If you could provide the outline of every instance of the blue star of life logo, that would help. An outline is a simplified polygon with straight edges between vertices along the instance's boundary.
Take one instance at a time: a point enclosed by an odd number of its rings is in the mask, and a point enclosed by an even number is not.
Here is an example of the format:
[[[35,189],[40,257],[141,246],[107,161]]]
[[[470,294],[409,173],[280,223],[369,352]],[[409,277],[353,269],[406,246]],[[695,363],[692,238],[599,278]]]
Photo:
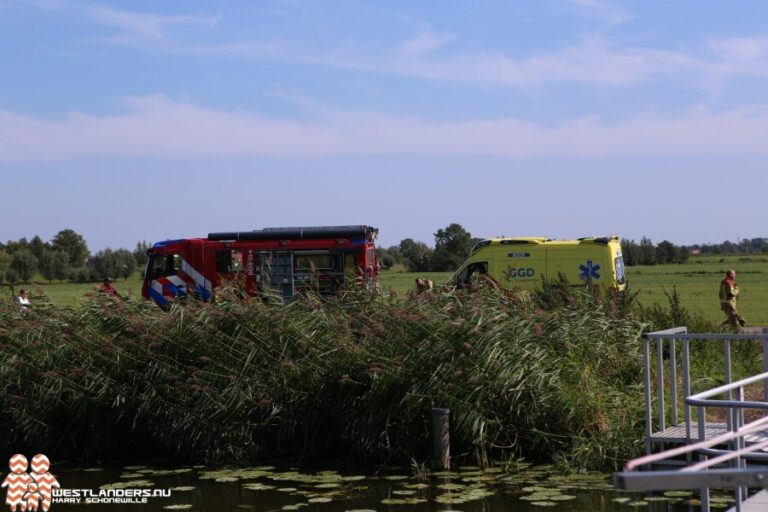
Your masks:
[[[593,264],[592,260],[588,260],[585,264],[580,264],[579,267],[580,273],[579,277],[584,280],[600,279],[600,264]]]

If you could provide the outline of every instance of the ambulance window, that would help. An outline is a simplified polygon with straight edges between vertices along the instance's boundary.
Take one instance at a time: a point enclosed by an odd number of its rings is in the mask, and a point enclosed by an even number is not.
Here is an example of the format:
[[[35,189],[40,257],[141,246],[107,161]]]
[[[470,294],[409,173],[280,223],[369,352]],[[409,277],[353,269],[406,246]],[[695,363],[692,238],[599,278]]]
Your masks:
[[[625,272],[623,259],[622,255],[618,255],[615,259],[615,270],[616,274],[617,282],[620,285],[625,283]]]
[[[218,273],[233,273],[242,272],[244,268],[244,258],[243,251],[237,250],[220,250],[215,252],[216,269]]]
[[[468,284],[477,282],[480,277],[488,274],[488,262],[476,262],[468,265],[460,275],[458,279],[458,284]]]

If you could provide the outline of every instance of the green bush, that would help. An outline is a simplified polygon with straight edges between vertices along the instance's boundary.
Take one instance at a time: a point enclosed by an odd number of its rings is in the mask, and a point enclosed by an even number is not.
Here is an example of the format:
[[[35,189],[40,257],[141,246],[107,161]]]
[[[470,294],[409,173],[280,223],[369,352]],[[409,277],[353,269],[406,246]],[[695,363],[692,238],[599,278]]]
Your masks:
[[[67,278],[70,282],[77,283],[86,283],[91,282],[93,278],[91,270],[87,267],[83,266],[84,267],[77,267],[68,269],[67,274]]]

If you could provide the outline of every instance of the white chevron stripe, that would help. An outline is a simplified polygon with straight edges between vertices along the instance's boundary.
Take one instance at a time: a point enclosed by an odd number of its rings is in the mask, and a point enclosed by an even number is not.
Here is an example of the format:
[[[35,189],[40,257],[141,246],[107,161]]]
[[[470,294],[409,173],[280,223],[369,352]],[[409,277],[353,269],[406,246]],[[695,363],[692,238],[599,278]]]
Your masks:
[[[167,276],[166,278],[177,287],[182,286],[187,287],[188,283],[176,275],[172,275],[174,276]]]
[[[208,291],[212,290],[211,282],[195,269],[184,260],[182,260],[182,270],[192,277],[192,278],[198,286],[201,286]]]

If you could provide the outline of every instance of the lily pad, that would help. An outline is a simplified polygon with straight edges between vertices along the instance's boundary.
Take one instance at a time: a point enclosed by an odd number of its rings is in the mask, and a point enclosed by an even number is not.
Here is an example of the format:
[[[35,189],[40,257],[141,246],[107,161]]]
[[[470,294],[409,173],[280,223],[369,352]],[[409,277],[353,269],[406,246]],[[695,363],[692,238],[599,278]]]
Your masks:
[[[576,496],[571,495],[560,494],[556,495],[551,495],[548,500],[555,501],[567,501],[576,499]]]
[[[405,484],[402,486],[408,489],[426,489],[430,487],[429,484],[421,483],[413,483],[409,484]],[[443,484],[446,485],[448,484]]]
[[[328,497],[313,497],[315,498],[311,498],[307,501],[310,503],[328,503],[332,501],[333,501],[333,499]]]
[[[154,487],[154,482],[147,480],[129,480],[131,481],[118,482],[104,485],[100,486],[100,489],[117,489],[140,488]]]
[[[528,486],[522,488],[522,491],[528,493],[538,492],[543,491],[549,491],[550,489],[545,487],[537,486]]]
[[[156,476],[163,476],[181,474],[192,472],[194,470],[191,468],[181,468],[177,469],[159,469],[155,470],[149,469],[140,471],[140,473]]]
[[[453,483],[444,483],[446,484],[441,484],[436,486],[436,488],[449,491],[462,490],[466,488],[466,486],[464,485]]]
[[[256,491],[269,490],[275,489],[275,486],[268,485],[260,483],[247,483],[241,486],[245,489]]]
[[[525,501],[548,501],[552,495],[551,493],[539,493],[541,492],[532,494],[520,497],[519,499]]]
[[[387,498],[382,500],[381,503],[387,505],[411,505],[423,503],[426,503],[427,500],[419,498],[415,498],[411,497],[412,498]]]
[[[447,493],[449,494],[445,494],[439,495],[434,498],[434,501],[441,504],[459,504],[466,503],[468,500],[463,497],[459,494]]]
[[[666,491],[668,492],[664,492],[664,496],[671,497],[688,497],[693,495],[693,492],[689,491]]]

